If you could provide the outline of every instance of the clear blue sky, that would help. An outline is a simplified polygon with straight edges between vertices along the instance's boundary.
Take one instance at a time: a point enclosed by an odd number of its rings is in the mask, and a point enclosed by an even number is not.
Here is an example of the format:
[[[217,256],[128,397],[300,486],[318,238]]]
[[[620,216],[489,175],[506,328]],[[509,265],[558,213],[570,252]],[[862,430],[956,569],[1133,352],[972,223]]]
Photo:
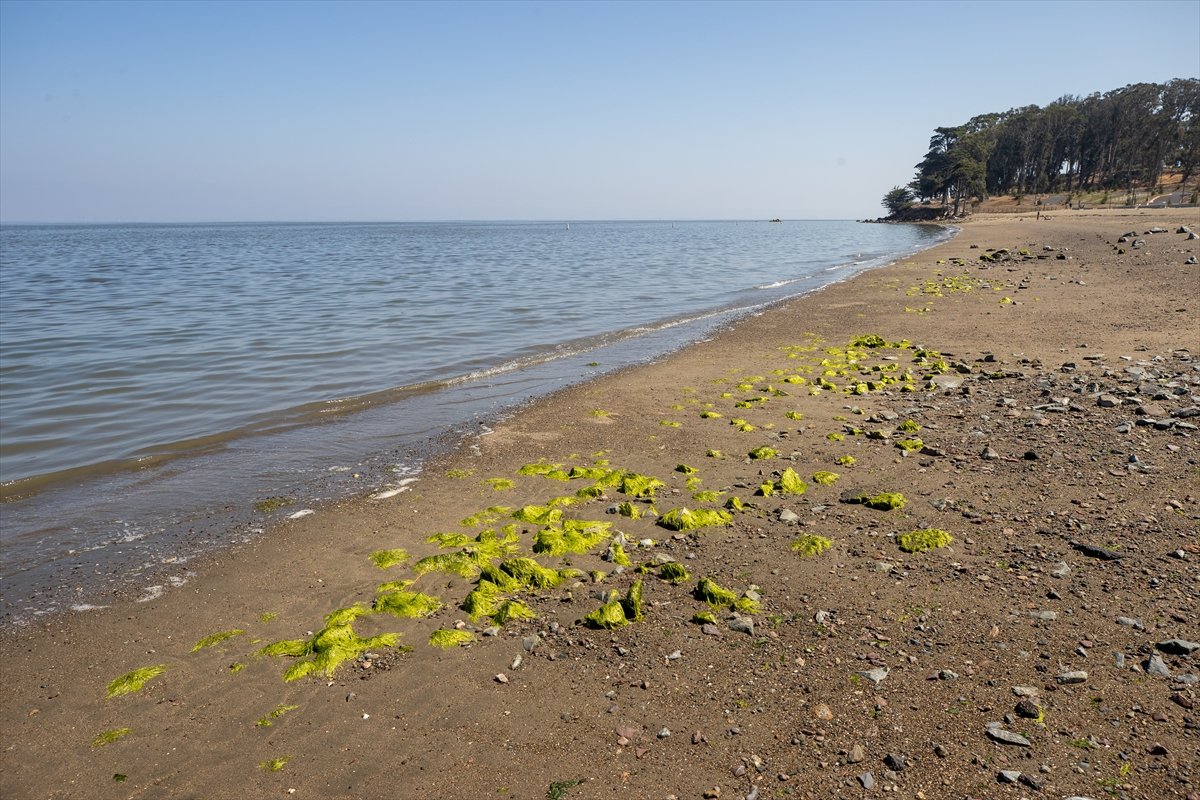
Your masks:
[[[1200,1],[1174,2],[506,3],[200,2],[66,3],[1,1],[0,6],[0,219],[7,221],[84,221],[851,218],[880,215],[883,192],[909,180],[935,126],[958,124],[976,114],[1148,82],[1199,75]]]

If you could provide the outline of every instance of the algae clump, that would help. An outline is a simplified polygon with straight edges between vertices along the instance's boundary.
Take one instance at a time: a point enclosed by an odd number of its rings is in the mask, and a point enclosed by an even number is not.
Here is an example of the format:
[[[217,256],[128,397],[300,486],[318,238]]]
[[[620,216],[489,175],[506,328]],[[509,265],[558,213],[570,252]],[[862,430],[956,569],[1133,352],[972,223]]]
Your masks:
[[[692,622],[696,624],[717,624],[717,618],[710,612],[698,612],[692,616]]]
[[[282,770],[283,768],[290,759],[290,757],[281,757],[260,762],[259,767],[264,770],[270,772],[276,772]]]
[[[614,590],[609,593],[607,601],[598,609],[588,614],[583,618],[583,622],[589,627],[610,630],[629,624],[618,592]]]
[[[700,502],[718,502],[723,492],[712,490],[706,490],[693,493],[693,500]]]
[[[907,419],[906,421],[897,426],[899,430],[909,433],[917,433],[922,427],[912,419]]]
[[[792,551],[797,553],[803,557],[813,557],[819,555],[826,550],[832,545],[832,541],[827,538],[817,535],[805,535],[792,542],[791,547]]]
[[[653,477],[634,473],[624,473],[621,477],[619,489],[623,493],[635,497],[654,498],[656,489],[664,487],[665,483]]]
[[[502,626],[513,620],[531,620],[537,618],[537,614],[521,601],[509,599],[502,602],[491,616],[492,622]]]
[[[561,527],[549,526],[540,530],[535,536],[533,547],[534,552],[557,556],[573,553],[586,553],[609,537],[611,524],[606,522],[575,520],[566,520]]]
[[[388,613],[401,618],[418,618],[427,616],[442,608],[441,600],[423,593],[400,590],[384,594],[376,598],[373,605],[374,610],[378,613]]]
[[[247,631],[240,629],[234,629],[208,635],[199,640],[193,647],[191,652],[197,652],[208,647],[214,646],[234,637],[245,634]]]
[[[748,453],[748,457],[752,460],[759,460],[775,458],[778,454],[778,451],[773,448],[764,446],[753,449]]]
[[[430,636],[429,645],[444,649],[468,645],[477,641],[475,635],[470,631],[458,629],[437,629]]]
[[[620,503],[617,507],[617,513],[622,516],[632,519],[637,519],[643,516],[643,510],[638,506],[628,501]]]
[[[760,609],[758,602],[752,598],[744,596],[740,597],[735,593],[720,586],[710,578],[705,577],[700,579],[694,591],[694,596],[714,608],[729,608],[751,614],[758,613]]]
[[[732,522],[732,515],[727,511],[719,509],[703,509],[691,510],[681,507],[669,511],[662,515],[655,523],[668,530],[683,531],[712,526],[723,526]]]
[[[744,510],[745,506],[744,502],[738,496],[732,496],[725,502],[725,508],[730,510],[737,511]]]
[[[361,613],[370,613],[365,607],[355,606],[336,611],[327,616],[325,627],[310,639],[282,640],[266,646],[259,651],[260,656],[289,656],[304,659],[292,665],[284,675],[284,680],[290,682],[314,673],[321,673],[330,678],[343,662],[354,659],[368,650],[396,646],[399,636],[395,633],[387,633],[367,638],[359,637],[352,628],[351,621]]]
[[[845,455],[836,459],[835,463],[842,466],[853,466],[856,462],[856,457],[849,455]]]
[[[619,566],[631,567],[633,563],[621,543],[617,541],[610,542],[608,553],[606,555],[608,561]]]
[[[402,548],[394,548],[396,549],[381,550],[374,552],[370,555],[370,559],[374,565],[381,569],[387,569],[398,564],[405,562],[409,559],[409,554]]]
[[[791,467],[784,470],[778,483],[778,488],[782,494],[789,495],[801,495],[805,493],[807,489],[807,485]]]
[[[690,575],[682,564],[675,562],[667,562],[660,567],[659,577],[670,582],[677,583],[685,581],[689,579]]]
[[[906,452],[920,451],[925,446],[922,440],[918,438],[913,439],[908,439],[898,440],[895,444],[896,447]]]
[[[813,473],[812,478],[813,481],[821,485],[830,485],[837,481],[841,476],[837,473],[826,471],[818,471]]]
[[[500,564],[500,570],[511,577],[521,586],[531,589],[545,589],[552,588],[560,584],[567,576],[562,573],[543,566],[531,558],[521,557],[505,561]]]
[[[695,475],[699,470],[686,464],[678,464],[673,471],[688,475]]]
[[[907,500],[900,492],[885,492],[870,496],[864,495],[859,497],[857,501],[872,509],[886,511],[901,508],[906,504]]]
[[[513,489],[516,485],[514,481],[510,479],[501,477],[494,477],[486,480],[486,481],[494,491],[504,491]]]
[[[274,721],[290,711],[298,709],[299,705],[280,705],[263,717],[254,723],[258,727],[271,727]]]
[[[101,747],[112,743],[132,733],[132,728],[124,727],[126,728],[118,728],[105,731],[99,734],[92,740],[91,745],[94,748]]]
[[[901,550],[910,553],[924,552],[932,549],[944,547],[953,542],[953,537],[944,530],[931,528],[913,531],[900,535],[898,540]]]
[[[155,665],[134,670],[113,680],[106,688],[106,697],[111,698],[140,691],[149,681],[167,671],[167,665]]]

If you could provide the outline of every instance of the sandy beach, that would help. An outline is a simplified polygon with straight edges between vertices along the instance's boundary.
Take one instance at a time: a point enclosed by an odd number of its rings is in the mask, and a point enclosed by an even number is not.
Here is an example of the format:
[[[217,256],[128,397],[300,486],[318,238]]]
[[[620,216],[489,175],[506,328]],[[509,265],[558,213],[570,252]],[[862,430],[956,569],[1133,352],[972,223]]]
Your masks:
[[[405,492],[319,508],[199,567],[197,579],[148,603],[119,599],[110,607],[4,633],[0,796],[17,798],[611,798],[1056,797],[1200,798],[1200,536],[1200,267],[1184,263],[1200,249],[1179,227],[1200,228],[1194,208],[976,216],[950,242],[758,315],[668,358],[571,388],[517,411],[427,470]],[[136,669],[163,666],[138,690],[106,698],[111,682]],[[331,675],[321,671],[331,642],[352,653]],[[582,621],[599,610],[630,623],[608,629]],[[462,646],[431,647],[437,630],[458,632]],[[381,569],[370,556],[392,550],[395,564]],[[639,475],[662,483],[648,496]]]

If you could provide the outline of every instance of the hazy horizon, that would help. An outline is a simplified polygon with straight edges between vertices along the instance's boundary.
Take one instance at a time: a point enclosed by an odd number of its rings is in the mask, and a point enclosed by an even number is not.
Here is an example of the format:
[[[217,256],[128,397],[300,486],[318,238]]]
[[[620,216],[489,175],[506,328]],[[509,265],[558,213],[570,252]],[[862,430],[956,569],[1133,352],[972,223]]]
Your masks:
[[[9,223],[349,222],[856,219],[882,216],[880,199],[889,188],[909,182],[936,126],[960,124],[974,115],[1179,77],[1196,77],[1193,35],[1129,38],[1129,19],[1170,20],[1168,32],[1200,29],[1200,4],[1192,2],[758,3],[367,3],[0,2],[0,222]]]

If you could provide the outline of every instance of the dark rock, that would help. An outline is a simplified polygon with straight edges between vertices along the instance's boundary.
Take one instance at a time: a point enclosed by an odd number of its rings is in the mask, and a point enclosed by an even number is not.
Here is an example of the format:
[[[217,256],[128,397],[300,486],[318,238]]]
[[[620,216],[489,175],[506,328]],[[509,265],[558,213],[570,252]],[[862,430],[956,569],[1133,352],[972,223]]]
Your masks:
[[[1165,653],[1172,655],[1189,655],[1200,648],[1200,643],[1197,643],[1179,639],[1170,639],[1156,644],[1156,648]]]
[[[1103,560],[1118,560],[1122,558],[1122,555],[1102,547],[1090,544],[1078,542],[1073,542],[1072,545],[1076,550],[1087,556]]]
[[[887,755],[884,759],[884,762],[889,768],[898,772],[903,770],[907,764],[907,760],[904,755],[892,753]]]

